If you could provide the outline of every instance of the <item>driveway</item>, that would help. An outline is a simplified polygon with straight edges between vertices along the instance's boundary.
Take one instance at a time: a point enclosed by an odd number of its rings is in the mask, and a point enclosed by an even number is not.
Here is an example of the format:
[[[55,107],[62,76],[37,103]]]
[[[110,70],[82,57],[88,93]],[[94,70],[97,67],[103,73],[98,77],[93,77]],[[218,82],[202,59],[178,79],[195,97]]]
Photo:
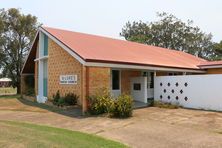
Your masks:
[[[112,119],[104,117],[85,117],[79,116],[75,111],[71,112],[54,112],[44,109],[13,99],[3,100],[6,101],[11,101],[7,107],[2,103],[3,99],[0,99],[0,120],[10,120],[35,123],[47,125],[90,133],[91,133],[122,142],[131,146],[140,148],[145,147],[168,147],[172,148],[185,147],[222,147],[222,113],[184,109],[164,109],[153,107],[135,110],[132,118],[126,119]]]

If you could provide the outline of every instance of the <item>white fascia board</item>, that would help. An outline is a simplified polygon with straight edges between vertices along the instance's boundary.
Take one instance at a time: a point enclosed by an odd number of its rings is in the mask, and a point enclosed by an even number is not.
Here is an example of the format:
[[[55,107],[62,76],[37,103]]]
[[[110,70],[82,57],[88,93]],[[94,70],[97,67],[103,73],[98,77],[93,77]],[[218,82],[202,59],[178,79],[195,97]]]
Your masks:
[[[44,56],[39,58],[38,58],[34,60],[35,62],[41,60],[48,59],[48,56]]]
[[[26,64],[28,58],[30,54],[32,49],[33,49],[34,43],[39,33],[39,30],[38,30],[35,36],[33,42],[32,40],[32,44],[27,56],[24,64],[23,65],[21,72],[21,75]]]
[[[90,62],[86,62],[85,65],[86,66],[104,67],[116,68],[129,69],[134,69],[147,70],[160,71],[164,71],[179,72],[184,72],[199,73],[206,73],[206,71],[202,70],[193,70],[187,69],[171,68],[158,67],[148,66],[144,66],[134,65],[122,64],[118,64],[104,63]]]
[[[222,68],[222,65],[209,65],[207,66],[198,66],[202,69],[209,69],[218,68]]]
[[[42,28],[40,26],[39,30],[45,34],[51,39],[55,42],[60,46],[71,55],[82,64],[85,65],[85,61],[78,55],[65,45],[63,44],[65,43],[63,43],[49,33]]]

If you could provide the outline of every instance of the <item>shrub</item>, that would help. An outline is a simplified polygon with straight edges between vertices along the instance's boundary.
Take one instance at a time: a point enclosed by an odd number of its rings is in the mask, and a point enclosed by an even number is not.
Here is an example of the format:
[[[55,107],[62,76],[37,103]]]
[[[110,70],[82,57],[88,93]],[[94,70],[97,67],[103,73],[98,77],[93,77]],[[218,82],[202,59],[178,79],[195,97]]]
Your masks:
[[[88,97],[89,108],[89,112],[92,114],[98,115],[99,114],[107,113],[108,111],[107,109],[112,99],[110,94],[108,90],[107,89],[104,89],[100,90],[100,91],[96,93],[96,95]]]
[[[61,97],[60,94],[59,89],[54,96],[53,94],[53,104],[59,106],[69,105],[73,105],[77,104],[77,99],[78,101],[79,96],[77,96],[77,95],[73,93],[69,93],[64,96],[66,97]]]
[[[158,101],[154,101],[154,106],[157,107],[162,108],[175,109],[180,108],[178,107],[180,106],[176,105],[170,103],[166,103]]]
[[[108,89],[102,89],[102,91],[101,91],[95,95],[88,98],[89,106],[89,113],[96,115],[106,113],[108,113],[110,117],[125,118],[132,116],[133,106],[133,101],[130,95],[121,95],[116,98],[113,98],[107,90]]]
[[[133,108],[133,98],[132,100],[131,96],[123,94],[123,95],[118,96],[113,102],[110,102],[110,105],[108,109],[110,116],[120,118],[126,118],[132,116]]]
[[[76,105],[77,103],[77,99],[78,101],[79,96],[73,93],[69,93],[65,95],[64,99],[65,105]]]
[[[63,98],[59,98],[58,102],[57,103],[58,106],[64,106],[65,104],[65,99]]]
[[[59,89],[54,96],[53,94],[53,103],[54,105],[58,105],[59,99],[61,98],[60,95]]]

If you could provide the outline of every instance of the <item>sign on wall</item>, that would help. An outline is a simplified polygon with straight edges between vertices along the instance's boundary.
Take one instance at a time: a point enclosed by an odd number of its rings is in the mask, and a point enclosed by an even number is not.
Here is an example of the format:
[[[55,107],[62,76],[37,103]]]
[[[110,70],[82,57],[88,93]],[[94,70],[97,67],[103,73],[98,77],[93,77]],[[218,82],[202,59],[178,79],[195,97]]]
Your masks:
[[[60,84],[77,84],[77,75],[60,75]]]

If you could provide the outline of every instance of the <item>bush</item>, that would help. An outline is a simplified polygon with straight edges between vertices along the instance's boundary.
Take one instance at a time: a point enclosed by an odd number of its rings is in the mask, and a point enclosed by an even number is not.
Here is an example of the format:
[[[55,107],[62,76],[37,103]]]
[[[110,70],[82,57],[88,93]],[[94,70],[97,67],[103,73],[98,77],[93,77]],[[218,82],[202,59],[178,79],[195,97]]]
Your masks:
[[[89,108],[89,112],[92,114],[96,115],[106,113],[109,111],[107,109],[109,105],[112,100],[110,93],[106,89],[102,89],[102,90],[99,91],[101,92],[97,92],[96,95],[88,97]]]
[[[124,118],[126,118],[132,116],[133,108],[133,99],[128,95],[123,95],[125,94],[118,96],[115,100],[114,99],[112,103],[111,101],[109,108],[108,106],[108,111],[111,117]]]
[[[78,101],[79,96],[73,93],[69,93],[65,95],[64,99],[65,105],[76,105],[77,103],[77,99]]]
[[[69,93],[64,96],[66,97],[62,97],[61,98],[60,93],[58,90],[57,92],[54,96],[53,94],[53,104],[58,106],[71,105],[76,105],[77,103],[77,99],[78,101],[79,96],[77,96],[77,95],[73,93]]]
[[[154,107],[165,108],[172,109],[176,109],[180,107],[177,105],[175,105],[170,103],[166,103],[158,101],[154,101]]]
[[[133,106],[133,102],[132,98],[128,95],[120,95],[119,97],[115,98],[112,97],[109,92],[105,89],[95,95],[88,98],[89,106],[89,113],[96,115],[106,113],[108,113],[110,117],[124,118],[132,116]]]
[[[58,99],[57,105],[63,107],[61,106],[67,105],[65,103],[65,99],[63,98],[59,98],[59,101]]]
[[[58,105],[59,99],[61,98],[60,95],[59,89],[56,93],[56,95],[53,95],[53,103],[54,105]]]

